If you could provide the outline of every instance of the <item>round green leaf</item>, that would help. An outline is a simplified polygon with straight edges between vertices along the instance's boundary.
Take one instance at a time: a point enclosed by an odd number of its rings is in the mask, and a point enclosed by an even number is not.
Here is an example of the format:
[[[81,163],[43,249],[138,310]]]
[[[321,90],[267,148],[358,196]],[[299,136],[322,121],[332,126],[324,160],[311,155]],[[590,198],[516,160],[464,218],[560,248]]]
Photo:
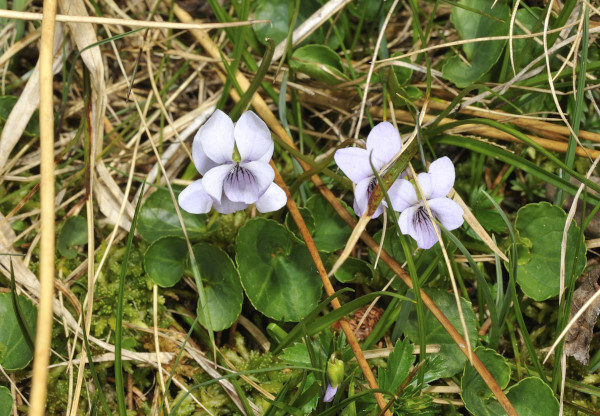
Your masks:
[[[373,270],[369,264],[362,260],[349,257],[334,275],[337,280],[342,283],[355,283],[368,284],[373,278]]]
[[[14,401],[9,390],[5,386],[0,386],[0,416],[10,416],[12,409]]]
[[[558,295],[559,291],[560,248],[566,220],[566,213],[560,208],[545,202],[534,204],[529,204],[519,209],[515,223],[515,227],[518,232],[520,241],[525,243],[519,246],[522,252],[529,246],[529,261],[523,262],[519,261],[517,269],[517,281],[525,294],[538,302]],[[580,275],[583,271],[586,261],[586,249],[583,237],[576,225],[572,224],[569,229],[567,236],[565,271],[565,286],[568,287],[572,278]]]
[[[467,363],[461,381],[461,396],[469,412],[474,415],[487,415],[489,400],[494,396],[474,367]],[[477,347],[474,352],[480,359],[502,389],[506,388],[510,379],[511,370],[508,364],[504,358],[493,350],[482,347]]]
[[[319,251],[326,252],[333,252],[345,247],[347,241],[351,234],[352,230],[325,199],[322,195],[315,195],[307,199],[306,206],[310,211],[314,220],[314,228],[313,239]]]
[[[289,29],[289,1],[285,0],[263,0],[257,2],[254,17],[257,20],[270,20],[270,24],[267,23],[254,25],[254,29],[257,36],[258,40],[264,43],[266,38],[272,39],[276,45],[287,37]]]
[[[259,20],[270,20],[270,23],[252,25],[259,42],[266,44],[266,38],[273,39],[274,43],[278,44],[287,38],[289,32],[290,16],[290,2],[287,0],[257,0],[254,15],[254,19]],[[319,1],[311,0],[303,0],[298,11],[295,23],[295,29],[315,12],[321,5]],[[323,43],[325,40],[325,32],[329,31],[328,23],[312,33],[306,41],[312,43]],[[343,39],[345,32],[346,34],[347,19],[343,17],[337,21],[336,28]],[[328,45],[335,48],[340,44],[336,36],[329,36]]]
[[[540,379],[536,377],[527,377],[507,390],[506,395],[513,406],[517,414],[525,416],[540,416],[555,415],[559,414],[559,404],[550,387]],[[504,416],[506,413],[495,397],[490,397],[481,401],[481,406],[475,407],[467,408],[474,416]]]
[[[559,414],[559,404],[557,399],[549,386],[537,377],[529,377],[522,380],[518,383],[510,388],[507,393],[507,397],[519,415],[532,416],[538,416],[555,415]]]
[[[290,67],[295,70],[306,74],[316,80],[329,84],[336,84],[350,80],[344,73],[344,68],[340,57],[332,49],[325,45],[317,44],[312,44],[301,47],[295,50],[289,62]]]
[[[16,370],[25,368],[33,358],[33,352],[29,347],[19,325],[16,314],[13,308],[11,293],[0,293],[0,364],[7,370]],[[17,298],[24,320],[29,327],[32,334],[35,334],[37,318],[37,310],[33,303],[24,297],[19,295]]]
[[[243,300],[243,292],[238,272],[232,260],[224,251],[217,247],[206,243],[201,243],[192,247],[202,280],[207,299],[212,329],[217,332],[230,327],[237,319],[241,311]],[[204,314],[201,309],[200,301],[197,312],[202,325],[207,326],[204,320]]]
[[[294,243],[290,232],[277,222],[261,218],[257,218],[247,222],[240,230],[236,242],[236,259],[239,266],[241,281],[247,296],[256,309],[265,315],[274,319],[286,321],[298,321],[312,310],[316,305],[321,295],[322,285],[311,257],[305,246]]]
[[[466,361],[465,356],[439,322],[429,310],[425,310],[424,317],[426,340],[426,344],[440,344],[440,351],[438,354],[442,356],[444,360],[446,368],[442,373],[441,377],[450,377],[461,371]],[[459,332],[464,337],[457,306],[454,295],[443,290],[426,288],[425,291],[433,301],[441,310]],[[469,339],[472,346],[476,344],[477,339],[476,318],[471,303],[460,297],[461,306],[467,326]],[[403,330],[407,337],[416,345],[419,341],[419,326],[417,320],[417,316],[414,304],[407,304],[409,308],[408,318],[404,323]]]
[[[87,221],[82,217],[78,216],[74,216],[66,219],[66,220],[59,233],[57,240],[57,249],[63,256],[69,259],[74,259],[77,255],[77,250],[71,247],[86,244],[88,236],[87,231]]]
[[[315,220],[311,212],[308,208],[304,207],[299,207],[300,213],[304,220],[306,226],[312,237],[315,233]],[[285,221],[285,225],[287,228],[297,240],[296,241],[300,243],[304,242],[303,238],[291,214],[288,211]]]
[[[177,283],[181,278],[183,274],[188,253],[187,245],[184,239],[177,237],[166,237],[155,241],[147,250],[144,256],[144,267],[147,274],[153,282],[162,287],[171,287]]]
[[[145,202],[140,210],[137,229],[144,240],[151,243],[162,237],[173,236],[184,237],[182,229],[172,200],[169,192],[164,189],[157,189]],[[181,214],[183,218],[189,238],[194,242],[206,236],[208,232],[205,215],[194,215],[181,210]]]
[[[462,40],[485,37],[507,35],[509,26],[510,11],[505,1],[491,2],[484,0],[460,0],[459,4],[466,7],[454,6],[451,13],[451,20],[458,31]],[[461,88],[467,87],[475,82],[491,69],[500,57],[506,41],[501,39],[493,41],[468,43],[463,46],[463,50],[468,62],[466,63],[457,56],[452,56],[443,67],[443,76]]]

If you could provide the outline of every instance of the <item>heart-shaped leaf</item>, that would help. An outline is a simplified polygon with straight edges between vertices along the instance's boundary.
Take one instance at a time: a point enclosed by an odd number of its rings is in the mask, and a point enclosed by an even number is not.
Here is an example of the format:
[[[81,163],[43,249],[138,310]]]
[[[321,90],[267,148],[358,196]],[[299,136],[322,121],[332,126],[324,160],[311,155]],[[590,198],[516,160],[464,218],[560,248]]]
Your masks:
[[[25,368],[33,358],[33,352],[29,347],[25,337],[19,325],[16,314],[12,304],[11,293],[0,293],[0,364],[7,370],[16,370]],[[37,310],[33,303],[21,295],[17,296],[20,309],[23,315],[22,317],[34,335],[37,319]]]
[[[294,243],[291,233],[284,227],[275,221],[259,218],[247,222],[240,230],[236,242],[236,258],[239,268],[242,284],[249,299],[256,309],[265,315],[274,319],[286,321],[298,321],[312,310],[316,305],[321,295],[322,285],[310,255],[305,246]]]
[[[474,415],[488,415],[488,409],[490,401],[495,402],[494,406],[499,404],[494,398],[491,391],[487,386],[477,371],[470,364],[466,364],[464,372],[461,381],[461,396],[469,412]],[[505,359],[493,350],[481,347],[477,347],[474,352],[480,359],[502,389],[506,388],[510,379],[511,370]]]
[[[144,267],[147,274],[153,282],[162,287],[173,287],[181,278],[185,268],[185,262],[188,255],[188,250],[186,242],[183,238],[175,237],[166,237],[157,240],[149,247],[144,255]]]
[[[528,377],[508,389],[506,395],[518,415],[537,416],[555,415],[559,414],[559,404],[550,387],[540,379],[536,377]],[[479,406],[466,407],[472,415],[479,416],[503,416],[507,414],[494,396],[479,401]]]
[[[316,80],[333,85],[350,80],[345,74],[341,59],[332,49],[325,45],[312,44],[301,47],[295,50],[290,60],[290,67],[295,70],[306,74]]]
[[[193,245],[192,249],[199,269],[207,299],[212,329],[217,332],[230,327],[237,319],[241,311],[243,300],[243,292],[238,272],[232,260],[224,251],[217,247],[206,243]],[[206,327],[204,320],[204,314],[201,309],[204,306],[199,303],[197,312],[201,323]]]
[[[529,256],[528,261],[518,262],[517,273],[517,281],[524,293],[536,301],[541,301],[559,295],[559,278],[562,235],[566,220],[566,213],[560,208],[545,202],[529,204],[519,209],[515,222],[515,226],[521,241],[529,244],[528,252]],[[571,224],[567,236],[565,264],[565,286],[568,287],[573,277],[577,277],[582,273],[586,263],[586,249],[583,237],[575,224]],[[527,248],[527,244],[520,244],[521,252]],[[527,256],[523,256],[526,261]]]
[[[137,230],[145,241],[151,243],[162,237],[173,236],[184,237],[182,229],[172,200],[169,191],[162,189],[157,189],[145,202],[140,210]],[[190,240],[195,241],[207,236],[208,232],[205,215],[194,215],[181,210],[181,214],[185,224]]]
[[[82,217],[78,216],[68,217],[60,231],[57,240],[57,249],[63,256],[69,259],[74,259],[77,255],[77,250],[73,246],[86,244],[88,235],[87,230],[87,221]]]
[[[312,233],[315,243],[319,251],[328,252],[333,252],[345,247],[347,240],[351,234],[352,230],[335,211],[331,205],[320,195],[315,195],[307,199],[306,206],[310,211],[314,220],[314,233]]]
[[[5,386],[0,386],[0,416],[10,416],[12,409],[14,401],[8,388],[4,387]]]
[[[495,36],[508,35],[510,11],[505,1],[491,2],[484,0],[461,0],[457,3],[466,7],[454,6],[451,13],[451,20],[459,33],[460,37],[464,40]],[[467,62],[462,61],[458,56],[451,57],[443,67],[443,76],[461,88],[467,87],[479,79],[490,70],[500,57],[506,41],[501,39],[496,41],[476,42],[464,44],[463,49]]]
[[[353,283],[368,284],[373,278],[373,270],[369,264],[362,260],[350,257],[344,263],[335,273],[334,276],[340,283]]]

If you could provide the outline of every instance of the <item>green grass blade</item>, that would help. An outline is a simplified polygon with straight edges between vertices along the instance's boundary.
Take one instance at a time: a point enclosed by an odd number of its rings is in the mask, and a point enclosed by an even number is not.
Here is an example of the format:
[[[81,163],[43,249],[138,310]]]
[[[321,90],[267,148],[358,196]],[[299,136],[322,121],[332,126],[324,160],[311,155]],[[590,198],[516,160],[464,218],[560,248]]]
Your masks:
[[[24,318],[24,315],[22,311],[18,302],[18,297],[16,290],[16,281],[13,268],[12,257],[10,260],[11,292],[11,296],[13,308],[20,330],[24,337],[27,344],[33,353],[34,349],[34,343],[35,337],[31,329]]]
[[[122,361],[122,339],[123,309],[125,285],[125,280],[127,272],[130,254],[140,209],[144,186],[142,183],[140,194],[137,202],[126,244],[119,282],[115,329],[115,387],[116,391],[119,415],[124,416],[127,414],[125,400]]]

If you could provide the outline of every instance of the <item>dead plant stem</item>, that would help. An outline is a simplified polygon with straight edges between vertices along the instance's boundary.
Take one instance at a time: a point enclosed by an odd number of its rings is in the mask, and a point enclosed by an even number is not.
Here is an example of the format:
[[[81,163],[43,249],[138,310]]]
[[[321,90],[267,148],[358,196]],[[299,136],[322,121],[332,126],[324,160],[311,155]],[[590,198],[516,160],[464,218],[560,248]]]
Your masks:
[[[32,385],[30,400],[31,405],[29,414],[33,416],[41,416],[45,414],[45,407],[47,391],[48,366],[50,353],[53,319],[53,310],[55,233],[54,194],[54,124],[53,101],[53,50],[55,19],[57,8],[57,0],[45,0],[43,7],[43,17],[41,29],[40,61],[40,139],[41,161],[40,196],[41,204],[40,257],[39,271],[40,289],[34,357]]]

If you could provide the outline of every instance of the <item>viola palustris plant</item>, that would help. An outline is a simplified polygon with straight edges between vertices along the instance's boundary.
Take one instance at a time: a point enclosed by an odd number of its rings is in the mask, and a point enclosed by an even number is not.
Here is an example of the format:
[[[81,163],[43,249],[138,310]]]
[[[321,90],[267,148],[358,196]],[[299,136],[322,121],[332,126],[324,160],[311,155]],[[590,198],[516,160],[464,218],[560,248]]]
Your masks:
[[[0,0],[0,387],[0,416],[87,415],[409,416],[466,415],[555,416],[598,415],[600,361],[598,280],[600,275],[600,88],[600,10],[590,1],[428,0],[328,0],[34,1]],[[57,3],[56,19],[69,22],[41,32],[35,17],[44,12],[42,27],[51,28]]]

